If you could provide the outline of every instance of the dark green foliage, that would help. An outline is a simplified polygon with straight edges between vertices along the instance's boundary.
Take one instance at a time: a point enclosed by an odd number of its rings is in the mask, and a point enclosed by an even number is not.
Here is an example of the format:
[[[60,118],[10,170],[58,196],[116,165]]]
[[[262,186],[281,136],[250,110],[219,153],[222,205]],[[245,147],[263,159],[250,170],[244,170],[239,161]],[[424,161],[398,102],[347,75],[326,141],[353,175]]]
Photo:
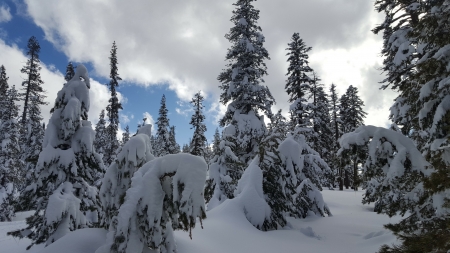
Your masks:
[[[74,66],[73,66],[72,62],[69,62],[66,68],[66,73],[64,77],[64,78],[66,81],[67,82],[71,80],[75,74]]]
[[[104,157],[103,159],[106,166],[108,166],[115,160],[116,152],[119,147],[119,142],[117,138],[117,134],[119,126],[119,110],[123,109],[121,104],[118,98],[116,89],[120,85],[118,83],[121,79],[118,73],[117,48],[116,44],[114,41],[111,49],[110,62],[110,81],[108,86],[111,96],[109,100],[109,103],[106,109],[108,118],[109,120],[109,124],[106,128],[107,138],[107,142],[104,151]]]
[[[206,138],[204,134],[207,129],[204,123],[205,117],[203,113],[204,106],[203,105],[204,98],[199,91],[195,95],[191,102],[194,107],[194,113],[191,118],[190,124],[192,125],[191,129],[194,128],[194,133],[191,141],[190,150],[190,154],[198,156],[205,156],[205,148]]]

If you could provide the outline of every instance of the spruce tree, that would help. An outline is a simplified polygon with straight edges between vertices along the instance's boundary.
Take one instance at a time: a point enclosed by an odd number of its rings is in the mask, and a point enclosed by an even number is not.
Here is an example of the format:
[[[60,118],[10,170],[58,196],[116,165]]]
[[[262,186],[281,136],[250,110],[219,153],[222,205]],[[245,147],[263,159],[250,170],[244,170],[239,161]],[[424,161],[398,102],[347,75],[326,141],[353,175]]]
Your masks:
[[[222,91],[220,98],[221,103],[228,105],[224,117],[219,121],[222,127],[233,125],[235,132],[235,145],[232,150],[242,162],[247,163],[252,159],[258,151],[258,142],[264,135],[266,130],[261,112],[270,118],[271,110],[274,100],[267,86],[263,85],[264,81],[264,77],[267,73],[265,61],[269,59],[269,55],[263,44],[265,40],[261,28],[257,23],[259,18],[259,10],[256,10],[252,4],[254,0],[239,0],[234,4],[236,7],[230,20],[234,25],[225,36],[233,44],[228,50],[226,56],[228,63],[225,69],[218,75],[218,80],[222,83],[220,87]]]
[[[207,129],[204,123],[205,117],[203,114],[203,110],[204,108],[203,103],[204,99],[200,92],[199,92],[194,95],[194,97],[191,102],[194,108],[194,113],[191,118],[190,124],[192,125],[191,130],[193,127],[194,131],[193,136],[191,142],[190,149],[190,153],[193,155],[205,157],[205,148],[206,138],[204,134]]]
[[[68,82],[72,79],[75,74],[74,66],[73,66],[72,62],[69,62],[66,68],[66,71],[64,79],[65,79],[67,83]]]
[[[5,68],[2,64],[0,67],[0,101],[6,101],[6,95],[8,91],[9,87],[8,82],[9,77],[7,77]],[[3,110],[0,110],[0,119],[2,116]]]
[[[288,44],[287,53],[289,65],[287,74],[288,78],[286,81],[285,89],[289,96],[289,100],[288,101],[292,103],[290,107],[291,115],[292,131],[296,127],[302,128],[305,133],[306,129],[311,127],[310,107],[308,101],[308,92],[310,91],[313,80],[309,75],[311,75],[313,71],[309,66],[308,53],[312,48],[306,46],[305,42],[300,37],[298,33],[294,33],[291,38],[291,42]]]
[[[163,95],[161,101],[161,106],[159,110],[159,116],[156,123],[157,124],[157,128],[155,144],[154,153],[155,151],[155,156],[158,157],[166,155],[171,153],[170,146],[170,139],[169,141],[170,135],[168,114],[168,110],[166,107],[166,100],[165,95]]]
[[[123,80],[119,77],[118,70],[117,51],[117,47],[114,41],[110,52],[111,54],[109,58],[110,60],[110,76],[109,89],[111,96],[109,100],[109,103],[106,109],[109,122],[108,126],[106,128],[107,138],[107,142],[104,151],[104,161],[106,166],[108,166],[114,161],[117,149],[120,147],[119,142],[117,138],[117,134],[119,126],[119,110],[123,109],[121,104],[117,96],[117,92],[116,90],[119,85],[118,81]]]
[[[16,197],[18,190],[18,188],[21,184],[22,170],[24,165],[20,158],[20,132],[19,134],[20,125],[18,121],[19,112],[19,108],[16,104],[20,99],[17,91],[14,86],[6,92],[2,105],[2,116],[0,126],[0,209],[0,222],[9,221],[15,216]]]
[[[188,144],[184,144],[182,147],[182,153],[190,153],[190,148]]]
[[[336,155],[339,148],[339,144],[338,141],[341,136],[340,128],[340,116],[339,111],[340,109],[339,98],[338,94],[336,90],[336,85],[332,84],[330,88],[330,128],[332,132],[332,150],[331,157],[332,161],[329,164],[332,169],[335,180],[339,186],[339,190],[343,190],[344,185],[343,180],[343,171],[342,167],[340,163],[340,158]]]
[[[105,228],[109,228],[114,217],[117,216],[120,206],[124,203],[126,191],[131,187],[131,179],[136,171],[146,163],[154,159],[151,146],[149,133],[151,132],[151,125],[143,125],[138,129],[138,133],[125,143],[118,154],[116,159],[107,170],[103,179],[99,193],[105,215],[102,223]]]
[[[448,241],[450,234],[449,225],[449,212],[448,182],[449,174],[448,170],[449,160],[449,112],[448,108],[449,92],[448,79],[450,75],[448,58],[450,41],[448,34],[449,26],[448,17],[450,13],[449,4],[447,0],[425,1],[375,1],[376,10],[385,14],[385,22],[374,29],[375,33],[384,31],[382,54],[384,58],[383,67],[388,77],[384,82],[383,88],[390,87],[396,90],[399,94],[391,110],[391,118],[401,129],[403,133],[413,139],[419,150],[425,155],[425,159],[432,165],[434,172],[430,177],[423,180],[424,188],[424,193],[416,207],[410,209],[411,214],[400,222],[386,226],[400,239],[402,244],[390,247],[385,245],[380,252],[447,252],[450,248]]]
[[[367,113],[363,111],[364,102],[359,97],[357,88],[350,85],[345,94],[343,94],[340,100],[340,109],[341,131],[343,133],[353,132],[355,129],[364,124],[364,119]],[[358,174],[358,164],[365,160],[366,150],[362,147],[354,146],[351,151],[346,151],[342,161],[343,162],[344,178],[344,184],[347,189],[351,186],[356,190],[360,182]]]
[[[97,153],[103,155],[103,159],[105,165],[106,163],[105,158],[106,160],[106,158],[104,154],[105,148],[108,141],[106,129],[105,110],[102,110],[99,116],[99,119],[95,127],[95,132],[94,147]]]
[[[40,46],[36,38],[37,37],[32,36],[28,41],[27,47],[28,49],[27,54],[29,57],[25,66],[21,69],[21,73],[25,74],[28,76],[22,84],[24,92],[20,95],[24,96],[24,105],[21,122],[25,126],[27,118],[27,114],[29,111],[29,101],[31,97],[37,96],[41,96],[44,92],[42,86],[44,82],[41,80],[40,73],[41,68],[40,63],[39,54],[40,50]]]
[[[98,226],[102,215],[98,195],[97,188],[93,186],[97,174],[104,172],[102,160],[93,147],[94,132],[87,118],[89,107],[89,78],[86,68],[80,64],[77,68],[75,76],[59,91],[55,101],[54,110],[46,129],[43,146],[34,172],[36,180],[26,188],[24,194],[30,195],[37,204],[35,213],[26,220],[27,227],[16,231],[7,233],[20,238],[26,237],[31,240],[31,244],[28,248],[35,244],[45,243],[49,245],[71,231],[82,228]]]
[[[127,125],[124,130],[124,133],[122,133],[122,137],[121,142],[123,146],[130,138],[129,126]]]
[[[178,143],[176,141],[175,130],[175,126],[171,126],[170,128],[169,135],[169,153],[171,154],[175,154],[180,153],[180,147]]]

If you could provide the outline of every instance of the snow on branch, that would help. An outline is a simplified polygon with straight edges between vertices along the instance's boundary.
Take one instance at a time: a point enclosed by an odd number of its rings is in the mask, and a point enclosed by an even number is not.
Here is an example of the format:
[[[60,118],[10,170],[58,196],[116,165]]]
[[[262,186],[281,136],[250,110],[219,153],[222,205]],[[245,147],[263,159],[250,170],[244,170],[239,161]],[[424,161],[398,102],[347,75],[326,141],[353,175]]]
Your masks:
[[[124,203],[120,207],[118,214],[111,223],[106,245],[100,248],[96,253],[111,252],[144,252],[145,248],[158,249],[162,252],[177,252],[172,229],[180,229],[191,232],[191,228],[195,227],[197,217],[201,220],[206,218],[203,191],[206,178],[207,165],[203,158],[183,153],[179,153],[157,158],[147,163],[134,174],[130,189],[127,190]]]

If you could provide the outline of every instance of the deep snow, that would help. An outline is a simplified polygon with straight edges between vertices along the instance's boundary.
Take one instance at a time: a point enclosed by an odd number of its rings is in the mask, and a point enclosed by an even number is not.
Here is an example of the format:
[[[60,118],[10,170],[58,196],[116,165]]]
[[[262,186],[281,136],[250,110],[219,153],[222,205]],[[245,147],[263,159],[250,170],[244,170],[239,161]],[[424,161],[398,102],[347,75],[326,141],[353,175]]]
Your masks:
[[[176,230],[175,235],[180,253],[221,253],[256,252],[260,253],[289,252],[316,253],[314,252],[355,253],[376,252],[382,244],[391,244],[397,241],[391,232],[383,228],[383,223],[396,222],[401,218],[398,216],[391,218],[385,215],[379,215],[373,212],[373,205],[361,205],[363,191],[346,190],[342,192],[338,191],[323,190],[323,196],[334,216],[328,217],[309,217],[303,220],[288,219],[288,227],[282,230],[262,232],[253,227],[247,220],[237,201],[228,200],[212,210],[207,212],[207,219],[203,221],[204,230],[198,225],[192,232],[194,239],[190,240],[188,233]],[[5,236],[7,232],[24,226],[24,219],[28,213],[19,213],[13,222],[0,222],[0,252],[16,253],[51,253],[58,252],[81,253],[93,253],[104,241],[106,231],[99,229],[83,229],[70,233],[51,245],[45,248],[41,245],[35,246],[28,251],[24,250],[30,242],[25,239],[20,241],[10,236]]]

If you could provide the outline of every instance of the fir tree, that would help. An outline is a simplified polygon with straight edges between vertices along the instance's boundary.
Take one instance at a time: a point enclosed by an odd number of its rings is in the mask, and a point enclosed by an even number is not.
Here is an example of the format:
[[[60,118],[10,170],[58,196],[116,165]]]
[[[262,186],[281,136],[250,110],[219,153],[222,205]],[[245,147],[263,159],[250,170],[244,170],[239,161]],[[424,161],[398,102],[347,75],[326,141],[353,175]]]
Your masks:
[[[68,82],[72,79],[75,74],[74,66],[73,66],[72,62],[69,62],[66,68],[66,73],[64,79],[65,79],[67,83]]]
[[[32,36],[28,41],[27,48],[28,48],[27,55],[30,57],[27,61],[26,65],[21,69],[21,73],[27,74],[27,78],[22,84],[24,87],[24,93],[20,94],[24,96],[24,105],[22,117],[21,121],[25,127],[27,119],[27,114],[29,111],[28,104],[31,97],[42,96],[44,91],[42,87],[43,83],[40,76],[40,71],[41,69],[39,55],[40,50],[40,46],[36,38],[37,37]]]
[[[20,146],[19,137],[20,139],[19,129],[20,129],[18,120],[19,112],[19,108],[16,104],[20,99],[14,85],[5,95],[5,100],[3,100],[2,115],[0,126],[0,142],[1,146],[0,151],[0,221],[10,221],[15,215],[15,211],[16,197],[19,185],[21,184],[21,174],[23,166],[23,163],[20,158]]]
[[[0,101],[6,101],[6,95],[8,91],[9,87],[8,82],[9,77],[7,77],[5,68],[2,64],[0,67]],[[0,110],[0,119],[2,116],[3,110]]]
[[[190,148],[188,144],[184,144],[182,148],[182,153],[190,153]]]
[[[194,131],[193,136],[191,141],[190,150],[190,154],[198,156],[205,156],[205,146],[206,138],[203,134],[207,131],[205,124],[202,122],[206,119],[202,111],[204,107],[203,104],[204,99],[200,92],[197,92],[191,102],[194,107],[194,113],[191,118],[190,124],[192,125],[191,130],[193,127]]]
[[[106,129],[105,110],[102,110],[99,116],[99,119],[97,123],[95,128],[95,132],[94,147],[97,153],[103,155],[103,160],[105,165],[106,163],[104,154],[104,150],[108,141]]]
[[[258,142],[264,135],[266,130],[261,112],[270,118],[271,110],[274,100],[267,86],[261,85],[264,81],[263,77],[267,74],[265,60],[269,60],[269,55],[263,44],[265,40],[260,28],[257,23],[259,16],[259,10],[256,10],[252,4],[253,0],[238,0],[234,5],[236,6],[231,19],[234,25],[225,36],[231,42],[232,46],[227,50],[226,59],[229,62],[224,70],[218,75],[218,80],[222,83],[220,87],[222,91],[220,98],[221,103],[228,106],[224,116],[220,121],[220,125],[224,127],[231,124],[235,129],[235,144],[232,148],[232,150],[242,162],[247,163],[258,153]]]
[[[151,133],[151,125],[143,125],[138,129],[138,133],[125,143],[118,154],[116,159],[107,170],[101,184],[100,193],[100,198],[105,215],[102,223],[105,228],[109,228],[114,217],[118,215],[119,208],[124,203],[126,191],[131,187],[131,179],[136,171],[146,163],[154,159],[151,146],[149,133]]]
[[[287,74],[288,78],[286,82],[285,89],[289,96],[289,100],[288,101],[292,103],[290,109],[291,113],[292,131],[295,126],[303,128],[307,128],[311,127],[310,111],[311,109],[307,102],[308,95],[307,95],[311,88],[310,85],[313,80],[308,74],[312,73],[313,71],[309,66],[308,53],[312,48],[307,46],[301,38],[298,33],[294,33],[291,38],[291,42],[288,45],[287,52],[289,65]]]
[[[343,94],[340,100],[340,110],[341,132],[346,133],[354,131],[358,126],[364,125],[364,119],[366,114],[363,110],[364,102],[358,97],[358,89],[350,85],[347,90],[345,94]],[[354,146],[352,150],[347,152],[343,157],[344,183],[347,189],[351,184],[353,188],[356,191],[359,184],[358,168],[358,164],[365,160],[365,156],[366,152],[362,147]]]
[[[31,240],[31,244],[28,248],[35,244],[45,243],[49,245],[70,231],[82,228],[97,226],[102,215],[96,187],[93,186],[97,174],[104,171],[101,157],[95,152],[92,141],[95,134],[87,118],[89,106],[89,90],[90,86],[88,74],[86,68],[80,64],[77,68],[75,76],[59,91],[55,101],[54,110],[46,129],[42,151],[39,156],[35,171],[36,181],[27,187],[24,193],[32,196],[37,204],[35,213],[26,220],[27,227],[16,231],[7,233],[20,238],[26,237]]]
[[[108,126],[106,128],[107,138],[107,142],[104,151],[104,161],[106,166],[108,166],[114,161],[117,149],[119,148],[119,142],[117,138],[117,134],[119,126],[119,110],[123,109],[121,104],[117,96],[116,90],[119,85],[118,81],[123,80],[119,77],[118,70],[117,51],[117,47],[115,42],[113,42],[110,58],[110,77],[109,88],[111,96],[109,100],[109,103],[106,109],[109,122]]]
[[[130,138],[129,126],[127,125],[124,130],[124,133],[122,133],[122,139],[121,141],[123,146]]]
[[[449,224],[449,213],[448,180],[450,176],[448,170],[449,160],[449,123],[450,113],[447,105],[450,98],[448,79],[450,73],[448,67],[450,61],[448,57],[450,41],[448,34],[449,26],[448,17],[450,13],[449,4],[447,0],[428,1],[375,1],[377,11],[385,13],[385,22],[374,29],[375,33],[384,31],[382,55],[385,57],[383,67],[388,77],[384,82],[383,88],[390,87],[400,93],[391,109],[391,118],[401,129],[403,133],[413,139],[419,150],[425,155],[425,159],[433,166],[434,172],[430,177],[423,180],[424,188],[424,193],[415,207],[410,209],[411,215],[396,224],[390,224],[386,227],[394,232],[402,243],[396,246],[383,246],[381,252],[447,252],[450,248],[448,241],[450,235]],[[438,199],[442,202],[436,203]]]
[[[163,95],[161,101],[161,106],[159,110],[159,116],[156,123],[158,127],[157,128],[155,144],[154,153],[155,151],[155,156],[159,157],[165,155],[170,154],[171,150],[169,149],[170,147],[170,142],[169,137],[170,139],[169,127],[168,110],[166,107],[166,100],[165,95]]]
[[[219,154],[219,150],[220,146],[221,136],[219,132],[219,130],[220,129],[216,128],[213,139],[213,147],[212,151],[213,153],[213,157],[214,157]]]
[[[332,161],[328,164],[332,167],[334,177],[337,182],[339,186],[339,190],[343,190],[344,185],[343,178],[343,171],[342,167],[340,163],[340,158],[336,155],[339,148],[339,144],[338,141],[341,136],[340,128],[340,118],[339,109],[340,111],[339,97],[336,90],[336,85],[332,84],[330,88],[330,111],[331,115],[330,124],[330,128],[332,132]]]
[[[178,143],[176,141],[175,130],[175,126],[171,126],[170,128],[169,135],[169,153],[172,154],[176,154],[180,152],[180,147]]]

